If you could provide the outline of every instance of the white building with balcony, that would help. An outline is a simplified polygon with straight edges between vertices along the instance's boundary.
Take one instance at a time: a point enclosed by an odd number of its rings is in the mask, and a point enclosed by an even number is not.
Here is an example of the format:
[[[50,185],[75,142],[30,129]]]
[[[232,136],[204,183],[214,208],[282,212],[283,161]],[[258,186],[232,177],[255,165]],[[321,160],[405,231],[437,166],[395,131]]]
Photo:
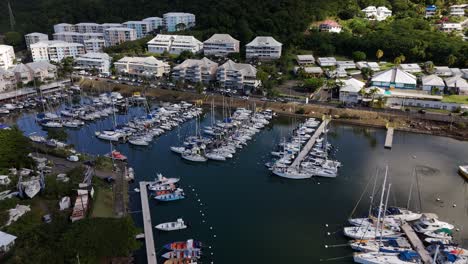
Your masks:
[[[183,30],[194,27],[196,23],[196,19],[195,15],[190,13],[176,12],[170,12],[163,15],[163,25],[166,29],[169,32],[173,32]]]
[[[148,52],[155,53],[159,54],[164,52],[168,52],[171,54],[179,54],[183,51],[189,51],[193,53],[199,53],[203,48],[203,43],[198,40],[193,36],[173,35],[158,34],[157,36],[148,42]]]
[[[67,42],[72,43],[77,43],[84,44],[86,40],[93,39],[104,39],[104,34],[102,33],[89,33],[69,32],[62,32],[58,33],[54,33],[53,35],[53,39],[55,40]]]
[[[453,16],[465,16],[465,10],[467,10],[468,8],[468,4],[462,4],[458,5],[454,5],[450,6],[450,15]]]
[[[239,53],[240,47],[240,41],[227,34],[213,34],[210,38],[203,42],[203,50],[205,55],[216,56],[225,56],[231,53]]]
[[[249,64],[236,63],[231,60],[229,60],[219,67],[217,71],[217,80],[220,85],[225,88],[247,90],[254,89],[258,87],[261,83],[256,77],[257,71],[255,67]]]
[[[157,30],[159,28],[163,27],[163,19],[159,17],[149,17],[144,19],[141,21],[149,22],[151,26],[152,30]]]
[[[170,65],[151,56],[147,57],[125,57],[114,63],[115,68],[117,73],[125,75],[139,76],[149,78],[160,77],[170,72]]]
[[[370,20],[374,20],[381,21],[385,20],[389,17],[392,16],[392,11],[387,8],[388,7],[383,6],[377,7],[373,6],[369,6],[362,10],[362,12],[364,12],[367,19]]]
[[[103,73],[107,74],[110,73],[111,57],[106,53],[98,53],[90,52],[92,53],[88,53],[77,56],[75,60],[76,66],[77,69],[86,70],[90,70],[94,69],[98,71],[99,73]]]
[[[75,32],[75,26],[73,24],[65,23],[61,23],[53,26],[54,30],[55,33],[64,32]]]
[[[135,30],[136,38],[139,39],[144,37],[148,35],[153,29],[151,22],[147,21],[128,21],[123,23],[124,26]]]
[[[16,78],[14,72],[0,68],[0,92],[6,91],[8,90],[12,90],[16,88]]]
[[[112,46],[118,45],[124,42],[128,41],[132,41],[137,39],[136,32],[134,29],[123,27],[119,27],[115,28],[111,28],[105,29],[104,33],[104,37],[105,43],[107,47]]]
[[[74,25],[75,29],[76,32],[81,33],[102,33],[102,29],[100,24],[94,23],[87,22],[83,23],[78,23]]]
[[[208,83],[216,80],[216,75],[218,67],[218,64],[206,58],[198,60],[194,59],[188,59],[179,65],[173,68],[172,74],[172,78],[176,80],[180,80],[187,81],[195,83],[199,82]]]
[[[99,39],[93,38],[84,41],[84,44],[86,52],[102,52],[105,46],[105,40],[103,39]]]
[[[0,45],[0,68],[2,68],[6,70],[10,67],[13,66],[16,56],[15,58],[15,55],[13,47],[8,45]]]
[[[42,41],[31,45],[31,52],[33,61],[50,61],[59,62],[63,59],[67,57],[71,57],[75,58],[79,55],[85,53],[85,49],[83,44],[75,43],[70,43],[62,41],[57,41]]]
[[[34,32],[35,33],[30,33],[25,35],[25,42],[28,50],[30,49],[30,45],[41,41],[45,41],[49,40],[49,38],[47,34],[40,33]]]
[[[259,36],[252,41],[246,45],[246,59],[254,59],[265,60],[278,59],[281,57],[282,47],[282,43],[276,41],[273,37],[267,36]]]

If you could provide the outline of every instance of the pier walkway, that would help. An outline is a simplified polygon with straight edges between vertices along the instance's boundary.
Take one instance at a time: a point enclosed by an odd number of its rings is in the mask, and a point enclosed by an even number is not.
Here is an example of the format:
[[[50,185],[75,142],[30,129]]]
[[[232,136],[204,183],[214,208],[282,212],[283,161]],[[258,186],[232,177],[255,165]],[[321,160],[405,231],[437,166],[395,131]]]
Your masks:
[[[409,224],[405,222],[401,227],[414,249],[421,257],[422,260],[424,264],[432,264],[433,260],[429,253],[425,248],[422,242],[413,229]]]
[[[393,127],[389,127],[388,126],[387,131],[385,142],[385,146],[383,147],[388,148],[392,148],[393,142],[394,129]]]
[[[306,144],[291,165],[291,167],[296,168],[297,168],[310,151],[314,145],[316,141],[326,128],[328,124],[330,121],[329,119],[325,119],[316,130],[313,135]]]
[[[151,218],[149,207],[148,195],[147,188],[148,182],[143,181],[139,183],[140,193],[142,208],[143,219],[144,229],[144,235],[146,247],[147,257],[147,264],[157,264],[157,258],[155,248]]]

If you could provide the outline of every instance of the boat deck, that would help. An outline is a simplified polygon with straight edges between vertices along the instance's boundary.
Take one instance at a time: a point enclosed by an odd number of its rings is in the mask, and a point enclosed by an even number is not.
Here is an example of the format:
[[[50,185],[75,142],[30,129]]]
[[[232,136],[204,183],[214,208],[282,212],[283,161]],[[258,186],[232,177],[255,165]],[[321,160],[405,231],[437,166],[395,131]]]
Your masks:
[[[314,145],[316,141],[323,132],[327,126],[330,120],[326,119],[325,119],[316,130],[312,136],[304,147],[291,165],[291,167],[295,168],[299,167],[300,164],[304,159],[310,151]]]
[[[143,181],[139,183],[142,208],[143,219],[144,229],[144,235],[146,247],[147,259],[147,264],[157,264],[157,258],[155,248],[151,218],[149,206],[147,186],[149,183]]]
[[[421,257],[422,260],[424,264],[429,264],[433,263],[433,260],[429,253],[425,248],[422,242],[411,226],[407,223],[405,222],[401,227],[414,249]]]
[[[393,142],[394,129],[393,127],[389,127],[388,126],[387,131],[385,142],[385,148],[389,148],[388,149],[392,148]]]

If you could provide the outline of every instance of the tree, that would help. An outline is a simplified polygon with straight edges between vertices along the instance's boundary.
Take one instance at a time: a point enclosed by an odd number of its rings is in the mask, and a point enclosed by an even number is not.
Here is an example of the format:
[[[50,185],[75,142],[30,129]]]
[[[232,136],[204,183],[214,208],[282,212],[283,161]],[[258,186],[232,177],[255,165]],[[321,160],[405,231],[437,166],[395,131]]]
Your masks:
[[[20,47],[23,43],[23,37],[19,32],[12,31],[5,33],[5,35],[4,40],[5,44],[13,46],[16,48]]]
[[[366,54],[364,52],[360,51],[356,51],[352,53],[354,61],[362,61],[366,60]]]
[[[304,79],[303,84],[303,88],[310,92],[313,92],[324,85],[324,80],[321,78],[307,78],[309,79]]]
[[[28,157],[28,153],[31,151],[32,147],[31,143],[22,133],[16,126],[11,129],[0,130],[0,168],[8,168],[13,167],[17,168],[24,167],[31,167],[33,163],[31,159]]]
[[[175,28],[177,32],[178,31],[182,31],[186,29],[186,25],[183,23],[178,23],[180,24],[176,24]]]
[[[433,62],[432,61],[428,61],[424,63],[424,68],[427,73],[432,74],[434,71],[435,66]]]
[[[383,57],[384,53],[381,49],[378,49],[376,53],[376,57],[378,60],[379,62],[382,57]]]
[[[451,54],[451,56],[450,54],[447,58],[447,64],[450,66],[454,65],[456,62],[457,61],[457,57],[455,57],[455,56]]]
[[[374,73],[372,69],[368,67],[365,67],[361,69],[361,74],[364,80],[367,80],[372,77]]]
[[[201,82],[197,82],[195,85],[195,89],[198,94],[202,94],[202,91],[203,93],[205,87],[204,86]]]
[[[183,61],[187,59],[193,58],[194,54],[190,51],[189,50],[185,50],[181,52],[178,57],[178,60]]]
[[[65,130],[66,129],[60,128],[55,128],[51,129],[48,129],[48,133],[47,138],[49,139],[53,139],[64,142],[66,141],[68,136]]]

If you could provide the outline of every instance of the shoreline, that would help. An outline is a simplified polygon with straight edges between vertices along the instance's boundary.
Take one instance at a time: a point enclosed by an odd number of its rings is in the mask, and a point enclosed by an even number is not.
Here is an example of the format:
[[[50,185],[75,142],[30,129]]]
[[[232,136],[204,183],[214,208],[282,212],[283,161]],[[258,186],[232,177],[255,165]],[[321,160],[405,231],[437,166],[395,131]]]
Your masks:
[[[79,85],[84,91],[92,93],[115,92],[119,92],[125,96],[132,96],[132,92],[140,92],[145,96],[150,98],[164,101],[175,102],[185,101],[207,106],[212,103],[216,106],[228,105],[233,108],[238,107],[248,107],[252,108],[255,104],[256,108],[271,109],[280,115],[302,117],[310,117],[321,118],[325,115],[332,116],[334,122],[353,125],[378,128],[385,128],[388,126],[394,126],[395,130],[416,133],[438,136],[448,137],[464,141],[468,141],[468,119],[464,122],[450,124],[446,122],[423,119],[413,116],[400,114],[358,109],[346,108],[337,108],[331,105],[311,104],[287,103],[263,101],[256,99],[251,99],[247,100],[233,97],[224,97],[221,95],[204,95],[181,91],[167,90],[166,89],[137,87],[127,85],[110,83],[101,81],[87,80],[82,80]],[[296,113],[295,109],[302,109],[304,114]]]

